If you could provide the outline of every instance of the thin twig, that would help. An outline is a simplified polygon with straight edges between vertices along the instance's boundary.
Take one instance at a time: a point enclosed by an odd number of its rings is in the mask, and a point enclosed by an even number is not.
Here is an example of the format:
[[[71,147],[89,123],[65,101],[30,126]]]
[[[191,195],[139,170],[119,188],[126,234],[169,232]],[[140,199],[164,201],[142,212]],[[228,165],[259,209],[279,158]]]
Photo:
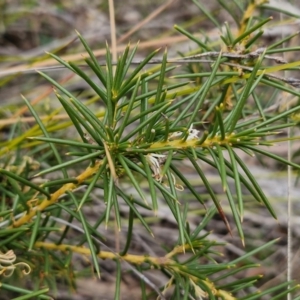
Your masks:
[[[171,59],[167,60],[167,63],[183,64],[192,63],[214,63],[214,60],[210,59],[198,59],[201,57],[215,57],[219,55],[219,52],[209,52],[198,55]],[[246,55],[242,54],[226,53],[222,53],[222,57],[239,60],[244,59],[250,59],[257,58],[263,49],[259,49]],[[278,76],[271,74],[263,74],[266,78],[278,80],[288,84],[294,87],[300,87],[300,79],[296,78],[286,78]],[[36,71],[41,71],[46,72],[61,69],[65,69],[65,67],[60,65],[55,66],[51,66],[32,69],[26,69],[17,73],[36,73]],[[237,63],[229,62],[221,62],[221,64],[230,66],[234,67],[238,69],[246,70],[252,72],[254,68]],[[265,58],[271,59],[278,63],[286,63],[285,60],[278,57],[265,56]],[[147,63],[148,65],[155,64],[161,64],[163,60],[159,59],[153,59]],[[0,72],[0,77],[4,75],[11,75],[16,73],[15,71],[11,71],[7,70],[9,71]],[[106,61],[99,61],[99,66],[106,66]],[[134,65],[140,64],[143,61],[132,61],[131,64]],[[88,68],[88,65],[79,65],[79,67],[84,68]],[[116,66],[117,62],[112,62],[112,65]]]
[[[287,199],[288,209],[287,214],[288,214],[287,243],[287,280],[289,283],[292,279],[292,274],[293,270],[292,265],[292,257],[293,253],[292,248],[292,214],[293,216],[292,209],[292,200],[291,196],[292,180],[292,168],[289,164],[287,167]],[[291,127],[288,127],[287,132],[288,139],[287,144],[288,149],[287,150],[287,157],[288,161],[292,161],[292,140],[291,142],[292,131]],[[288,292],[287,296],[287,300],[292,300],[292,294]],[[280,13],[280,19],[282,22],[283,18],[283,13]],[[289,102],[288,101],[286,109],[289,110],[290,106]],[[282,32],[282,39],[285,37],[283,31]],[[290,283],[287,287],[289,290],[291,287]],[[286,43],[283,43],[282,46],[284,49]],[[285,57],[286,53],[284,51],[283,53],[283,57]],[[284,71],[284,75],[286,76],[287,71]]]
[[[110,19],[111,37],[111,43],[112,55],[113,61],[116,61],[117,59],[117,48],[116,31],[115,14],[114,6],[114,2],[113,0],[109,0],[109,15]]]
[[[146,24],[156,17],[162,12],[171,4],[175,1],[173,0],[169,0],[169,1],[160,6],[150,14],[147,17],[137,24],[130,30],[121,36],[117,41],[120,43],[124,41],[134,33]]]
[[[243,59],[247,59],[252,60],[257,58],[267,49],[265,48],[260,48],[252,52],[245,54],[236,53],[228,52],[224,52],[222,53],[222,57],[226,57],[227,58],[240,60]],[[185,57],[182,59],[196,59],[204,57],[218,57],[220,54],[220,52],[215,52],[211,51],[213,52],[207,52],[191,56]],[[264,58],[267,59],[272,60],[278,63],[283,64],[288,62],[281,57],[277,57],[268,55],[265,55]]]

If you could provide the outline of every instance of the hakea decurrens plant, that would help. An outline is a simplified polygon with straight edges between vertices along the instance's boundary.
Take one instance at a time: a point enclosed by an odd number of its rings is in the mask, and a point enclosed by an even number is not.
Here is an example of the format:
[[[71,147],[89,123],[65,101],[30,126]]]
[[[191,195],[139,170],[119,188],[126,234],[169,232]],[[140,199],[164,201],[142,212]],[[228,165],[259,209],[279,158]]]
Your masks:
[[[219,254],[213,249],[218,243],[209,240],[203,230],[217,211],[231,233],[227,217],[232,211],[232,221],[244,245],[243,219],[245,196],[249,194],[253,203],[264,204],[275,218],[275,212],[252,172],[240,156],[241,150],[255,160],[256,153],[299,169],[298,165],[268,151],[262,146],[271,146],[276,141],[269,138],[286,128],[296,126],[297,119],[289,118],[300,112],[298,107],[291,107],[274,115],[269,109],[269,99],[262,99],[260,88],[265,85],[279,91],[299,96],[298,92],[287,86],[288,82],[268,74],[275,69],[265,67],[265,60],[280,44],[274,44],[270,52],[268,48],[254,53],[251,45],[261,36],[262,31],[249,38],[269,20],[262,20],[259,24],[256,18],[245,17],[241,28],[245,29],[236,37],[227,26],[227,35],[222,37],[226,52],[211,48],[182,29],[176,28],[199,45],[200,58],[209,58],[204,67],[200,61],[196,62],[197,56],[187,59],[200,65],[191,72],[169,76],[168,72],[177,69],[169,63],[166,50],[159,66],[154,71],[147,68],[158,51],[154,51],[138,64],[132,64],[137,47],[127,47],[114,68],[109,48],[106,55],[106,68],[102,67],[84,39],[78,35],[89,56],[84,58],[87,68],[63,60],[55,55],[49,54],[65,67],[83,79],[93,90],[97,103],[92,109],[90,100],[80,98],[45,73],[39,73],[54,86],[56,96],[69,118],[67,123],[58,126],[53,117],[59,110],[42,120],[32,103],[24,98],[25,102],[38,124],[38,130],[28,133],[31,145],[43,146],[32,154],[41,157],[41,171],[36,175],[25,161],[19,172],[12,168],[0,168],[1,178],[7,184],[0,190],[9,201],[4,201],[0,227],[11,234],[11,230],[22,233],[25,228],[30,234],[19,234],[14,240],[7,238],[2,244],[7,249],[18,249],[29,262],[36,249],[47,264],[47,273],[66,270],[72,263],[72,252],[91,257],[94,272],[100,277],[99,259],[110,259],[116,263],[116,290],[120,291],[123,262],[130,262],[132,268],[141,278],[143,293],[147,298],[143,270],[162,270],[168,281],[164,289],[164,283],[157,288],[151,286],[160,298],[164,299],[161,291],[174,292],[172,299],[181,299],[184,292],[187,298],[233,300],[235,295],[244,295],[260,276],[238,279],[233,276],[253,266],[249,262],[252,256],[276,242],[272,241],[236,259],[232,262],[216,263],[215,257]],[[169,209],[168,213],[173,219],[177,242],[169,248],[162,248],[165,256],[157,257],[152,253],[140,254],[131,254],[132,238],[139,222],[152,237],[152,217],[150,223],[144,209],[151,211],[158,221],[159,210],[163,205]],[[13,252],[0,253],[0,274],[10,276],[20,263],[15,263],[16,257]],[[116,232],[116,246],[114,250],[103,244],[98,228],[103,225],[106,229],[113,221]],[[224,200],[220,198],[201,163],[211,166],[219,175]],[[85,207],[101,203],[101,210],[94,221],[87,218]],[[72,123],[76,136],[55,135],[57,128],[67,128]],[[127,236],[123,251],[118,243],[119,233],[124,227]],[[82,235],[78,244],[67,232],[71,227]],[[199,223],[190,227],[190,214],[199,213]],[[189,173],[193,172],[193,181],[184,173],[188,170],[177,162],[187,161]],[[189,203],[194,200],[204,211],[190,210]],[[42,183],[36,179],[50,173],[55,176]],[[281,65],[280,70],[298,67],[298,65]],[[269,294],[281,293],[281,287],[275,287]],[[260,295],[255,292],[248,299],[261,299]],[[207,191],[204,195],[199,190],[199,185]],[[252,9],[258,1],[250,1]],[[232,53],[240,46],[241,53]],[[248,99],[253,99],[250,107]],[[11,146],[19,146],[18,141]],[[67,148],[68,158],[64,155]],[[4,166],[10,165],[9,160]]]

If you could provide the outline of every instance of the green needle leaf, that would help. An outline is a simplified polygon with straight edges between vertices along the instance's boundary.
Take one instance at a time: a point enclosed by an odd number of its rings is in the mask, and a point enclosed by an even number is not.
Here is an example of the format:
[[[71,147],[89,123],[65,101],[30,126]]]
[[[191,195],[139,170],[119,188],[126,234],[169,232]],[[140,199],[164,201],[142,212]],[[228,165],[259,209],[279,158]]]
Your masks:
[[[0,173],[1,173],[23,184],[30,187],[35,190],[38,191],[44,195],[49,199],[51,198],[50,192],[49,194],[46,190],[45,190],[39,186],[28,180],[16,174],[6,170],[0,168]]]
[[[100,272],[98,260],[96,250],[95,252],[95,247],[92,239],[92,235],[89,229],[88,224],[86,220],[86,218],[83,214],[83,213],[78,204],[78,202],[74,194],[68,191],[67,192],[71,198],[74,202],[74,203],[77,208],[77,212],[80,218],[81,223],[84,231],[85,232],[85,236],[89,246],[89,248],[91,252],[91,256],[93,261],[94,267],[97,273],[99,279],[100,277]]]
[[[154,215],[157,215],[158,207],[157,194],[155,188],[154,179],[149,165],[144,155],[143,154],[139,154],[140,159],[143,165],[144,171],[145,171],[147,180],[149,185],[149,189],[151,197],[152,202],[152,206],[154,213]]]
[[[133,185],[147,206],[149,206],[145,196],[143,192],[140,187],[140,186],[136,180],[135,177],[128,166],[127,162],[128,160],[127,158],[119,154],[117,156],[118,161],[120,162],[126,173],[126,174],[130,179]]]
[[[238,171],[237,164],[233,151],[233,149],[228,145],[226,145],[227,150],[229,154],[232,168],[234,179],[237,196],[239,211],[241,222],[243,221],[244,208],[243,201],[242,192],[241,188],[240,175]]]

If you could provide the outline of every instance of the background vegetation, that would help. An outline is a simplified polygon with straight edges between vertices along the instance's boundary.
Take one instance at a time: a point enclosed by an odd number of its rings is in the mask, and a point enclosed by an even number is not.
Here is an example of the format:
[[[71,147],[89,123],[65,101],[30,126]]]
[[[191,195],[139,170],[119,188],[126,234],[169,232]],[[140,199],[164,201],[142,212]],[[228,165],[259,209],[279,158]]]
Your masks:
[[[59,4],[54,1],[26,1],[21,7],[17,1],[1,1],[1,110],[0,187],[1,197],[0,230],[0,299],[285,299],[288,291],[297,300],[297,242],[293,243],[294,282],[286,282],[287,193],[293,201],[299,196],[296,183],[299,166],[298,124],[299,120],[298,37],[299,8],[291,3],[282,6],[280,1],[218,1],[204,5],[197,1],[185,3],[170,1],[161,3],[129,1],[127,5],[116,2],[117,48],[105,45],[106,40],[111,41],[108,3],[93,3]],[[298,238],[297,222],[292,218],[292,236]],[[287,164],[291,167],[290,175],[292,184],[287,192]],[[299,209],[295,204],[292,211],[296,215]],[[288,153],[288,140],[293,151]],[[119,56],[116,62],[115,51]]]

